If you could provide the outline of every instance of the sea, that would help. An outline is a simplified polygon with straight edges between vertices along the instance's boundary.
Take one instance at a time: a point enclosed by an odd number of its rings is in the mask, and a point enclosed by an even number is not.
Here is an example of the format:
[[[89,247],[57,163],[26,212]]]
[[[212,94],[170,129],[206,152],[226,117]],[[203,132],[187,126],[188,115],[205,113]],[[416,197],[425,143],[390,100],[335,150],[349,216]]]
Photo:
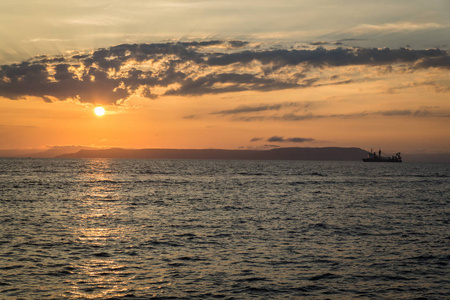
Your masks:
[[[0,299],[450,299],[450,163],[375,163],[319,161],[163,160],[1,158],[0,163]]]

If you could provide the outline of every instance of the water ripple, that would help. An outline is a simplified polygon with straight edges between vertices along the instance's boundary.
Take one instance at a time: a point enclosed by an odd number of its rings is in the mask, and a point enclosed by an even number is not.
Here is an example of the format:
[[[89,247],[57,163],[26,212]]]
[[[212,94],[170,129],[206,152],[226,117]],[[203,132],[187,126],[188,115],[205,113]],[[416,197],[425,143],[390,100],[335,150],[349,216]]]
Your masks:
[[[450,166],[446,164],[367,165],[362,163],[328,162],[205,161],[135,160],[0,159],[0,293],[4,299],[221,299],[445,299],[448,295],[449,264],[448,203]]]

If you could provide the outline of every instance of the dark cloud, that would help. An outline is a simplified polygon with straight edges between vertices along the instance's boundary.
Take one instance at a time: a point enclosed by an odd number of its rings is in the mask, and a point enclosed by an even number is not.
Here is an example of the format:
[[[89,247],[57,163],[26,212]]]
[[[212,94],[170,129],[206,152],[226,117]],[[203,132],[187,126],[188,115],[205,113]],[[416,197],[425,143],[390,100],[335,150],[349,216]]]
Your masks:
[[[254,142],[262,140],[264,138],[257,137],[255,137],[251,139],[250,142]]]
[[[219,74],[209,74],[205,76],[194,79],[190,78],[187,78],[179,82],[181,86],[174,89],[170,89],[165,92],[165,95],[184,95],[188,96],[208,94],[217,94],[231,92],[246,91],[250,90],[265,91],[284,89],[299,87],[301,85],[287,82],[281,82],[271,78],[264,78],[251,74],[225,73]],[[303,84],[304,87],[307,84]]]
[[[292,138],[288,138],[287,140],[288,142],[301,143],[312,141],[314,141],[314,139],[310,138],[303,138],[296,137]]]
[[[301,143],[314,141],[314,139],[310,138],[292,137],[294,138],[285,138],[281,136],[273,136],[267,139],[268,142],[284,142]]]
[[[241,41],[228,41],[228,45],[229,43],[230,47],[235,48],[241,48],[249,44],[247,43],[249,42]]]
[[[209,56],[206,61],[210,65],[223,66],[238,63],[247,64],[253,61],[258,61],[263,64],[275,64],[284,66],[289,65],[298,65],[304,63],[317,67],[326,65],[331,66],[364,65],[380,65],[407,62],[415,62],[422,59],[427,59],[447,56],[447,52],[439,49],[421,50],[412,50],[403,48],[399,49],[392,49],[386,48],[382,49],[374,48],[369,49],[363,48],[354,49],[341,47],[329,50],[321,47],[312,50],[269,50],[257,52],[248,50],[236,53],[222,54],[217,54]],[[446,67],[445,59],[443,67]],[[436,62],[435,68],[439,65]]]
[[[280,136],[275,136],[268,138],[267,142],[268,141],[271,142],[283,142],[284,140],[284,138]]]
[[[20,99],[30,96],[40,97],[47,102],[69,99],[77,99],[82,102],[118,104],[133,95],[154,99],[166,95],[202,95],[253,90],[264,91],[351,83],[353,80],[327,82],[328,78],[307,77],[310,68],[327,66],[332,67],[355,65],[390,65],[398,63],[408,64],[412,70],[423,68],[449,68],[450,60],[448,52],[438,49],[421,50],[401,49],[388,49],[344,48],[326,49],[321,47],[311,50],[262,49],[258,46],[252,47],[249,43],[242,41],[215,41],[142,44],[124,44],[96,50],[91,53],[79,53],[64,57],[39,56],[20,63],[0,66],[0,96],[12,99]],[[253,111],[278,110],[278,105],[254,107],[242,107],[238,110],[217,112],[217,114],[234,114]],[[157,94],[155,90],[162,91]]]
[[[426,57],[420,60],[415,64],[415,68],[417,69],[424,68],[436,67],[450,69],[450,55],[445,55],[447,56],[427,57]]]
[[[323,41],[314,41],[316,42],[311,42],[310,45],[316,46],[327,45],[330,43]]]

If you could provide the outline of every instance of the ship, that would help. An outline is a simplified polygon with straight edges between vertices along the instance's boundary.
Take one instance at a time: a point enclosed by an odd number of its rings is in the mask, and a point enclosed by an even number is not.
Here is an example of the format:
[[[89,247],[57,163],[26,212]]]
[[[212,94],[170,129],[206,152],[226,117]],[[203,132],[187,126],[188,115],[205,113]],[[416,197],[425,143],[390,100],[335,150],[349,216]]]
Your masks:
[[[401,153],[399,152],[394,155],[390,156],[382,156],[382,153],[380,149],[378,153],[378,154],[374,151],[371,150],[371,152],[368,152],[368,156],[369,157],[361,159],[365,162],[402,162]]]

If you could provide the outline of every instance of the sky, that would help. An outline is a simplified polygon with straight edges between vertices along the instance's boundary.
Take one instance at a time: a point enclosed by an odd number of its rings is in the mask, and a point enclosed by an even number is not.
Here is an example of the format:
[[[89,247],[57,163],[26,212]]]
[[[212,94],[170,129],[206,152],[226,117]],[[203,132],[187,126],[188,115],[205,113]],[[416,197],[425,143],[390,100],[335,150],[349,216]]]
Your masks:
[[[380,148],[389,153],[450,153],[450,1],[446,0],[379,0],[253,1],[129,0],[125,1],[101,0],[94,1],[2,0],[0,6],[0,149],[47,149],[68,146],[139,148],[175,148],[268,149],[276,147],[359,147],[367,150]],[[94,108],[101,105],[107,110],[104,116],[95,116]]]

